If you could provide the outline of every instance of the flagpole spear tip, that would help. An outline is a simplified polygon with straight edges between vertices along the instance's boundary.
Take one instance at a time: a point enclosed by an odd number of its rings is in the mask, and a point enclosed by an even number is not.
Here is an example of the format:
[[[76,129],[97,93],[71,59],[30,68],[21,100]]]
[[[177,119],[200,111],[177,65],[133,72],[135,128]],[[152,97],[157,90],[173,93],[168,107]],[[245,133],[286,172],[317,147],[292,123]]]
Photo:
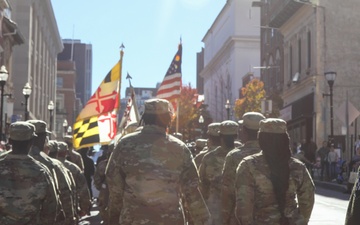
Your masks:
[[[120,52],[121,58],[123,55],[123,50],[125,47],[123,43],[122,43],[120,47]]]

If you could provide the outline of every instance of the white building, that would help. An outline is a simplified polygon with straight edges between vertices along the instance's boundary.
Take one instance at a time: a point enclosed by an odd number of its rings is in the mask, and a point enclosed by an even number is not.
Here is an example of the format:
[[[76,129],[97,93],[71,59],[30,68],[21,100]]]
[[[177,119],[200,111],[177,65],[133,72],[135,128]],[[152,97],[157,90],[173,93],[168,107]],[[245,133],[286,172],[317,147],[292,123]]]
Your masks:
[[[254,72],[255,76],[259,77],[259,71],[253,71],[253,68],[260,65],[260,9],[252,7],[252,0],[246,0],[238,1],[234,0],[228,0],[210,28],[203,38],[204,46],[204,68],[199,75],[204,78],[204,86],[205,104],[207,104],[211,115],[214,121],[221,121],[227,119],[227,113],[225,107],[228,98],[232,107],[235,101],[239,97],[242,85],[242,77],[250,72]],[[233,110],[230,111],[231,119],[238,119],[233,116]]]

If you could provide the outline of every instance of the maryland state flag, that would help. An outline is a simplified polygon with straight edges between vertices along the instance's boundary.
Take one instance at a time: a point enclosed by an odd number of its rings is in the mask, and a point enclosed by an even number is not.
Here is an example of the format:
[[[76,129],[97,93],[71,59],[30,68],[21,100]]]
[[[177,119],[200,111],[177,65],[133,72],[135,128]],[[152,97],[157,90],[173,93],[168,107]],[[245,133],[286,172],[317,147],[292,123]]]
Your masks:
[[[79,114],[73,127],[73,145],[76,150],[84,147],[90,147],[96,144],[109,144],[115,136],[117,131],[117,112],[119,107],[121,72],[123,51],[121,51],[120,61],[116,64],[106,76],[96,91],[92,96]]]

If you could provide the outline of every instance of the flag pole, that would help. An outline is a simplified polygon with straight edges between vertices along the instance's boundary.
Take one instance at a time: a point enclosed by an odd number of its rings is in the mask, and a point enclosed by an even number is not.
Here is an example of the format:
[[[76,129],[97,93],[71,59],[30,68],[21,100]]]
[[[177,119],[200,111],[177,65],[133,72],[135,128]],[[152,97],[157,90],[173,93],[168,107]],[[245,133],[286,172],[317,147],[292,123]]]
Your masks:
[[[124,45],[123,42],[119,48],[120,48],[120,60],[119,58],[120,66],[120,71],[119,69],[120,76],[119,83],[119,87],[118,96],[119,94],[118,101],[118,111],[116,112],[120,112],[121,104],[121,83],[122,67],[122,62],[124,53],[123,49],[126,47]],[[117,116],[117,122],[116,120],[117,126],[118,128],[120,124],[119,116]]]
[[[180,105],[179,104],[179,100],[177,97],[176,102],[176,107],[177,105],[176,109],[177,107],[176,112],[177,110],[176,115],[176,133],[180,132],[178,131],[179,127],[179,111]]]

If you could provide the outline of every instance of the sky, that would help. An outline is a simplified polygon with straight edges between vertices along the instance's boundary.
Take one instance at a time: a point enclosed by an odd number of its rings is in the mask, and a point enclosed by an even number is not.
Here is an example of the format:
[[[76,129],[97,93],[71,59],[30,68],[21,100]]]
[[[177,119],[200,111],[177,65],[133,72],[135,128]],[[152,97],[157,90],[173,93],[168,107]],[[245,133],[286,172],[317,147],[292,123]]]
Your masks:
[[[131,83],[135,87],[155,88],[157,83],[162,81],[178,48],[181,37],[183,46],[182,61],[182,80],[183,84],[191,83],[191,87],[196,87],[196,55],[204,45],[202,40],[208,30],[225,4],[226,0],[110,0],[103,1],[86,0],[51,0],[61,39],[79,39],[83,43],[92,44],[93,53],[92,76],[92,93],[96,90],[106,75],[117,62],[120,56],[120,47],[123,42],[125,47],[123,60],[121,98],[125,97],[125,90],[130,84],[125,78],[128,72],[132,78]]]

